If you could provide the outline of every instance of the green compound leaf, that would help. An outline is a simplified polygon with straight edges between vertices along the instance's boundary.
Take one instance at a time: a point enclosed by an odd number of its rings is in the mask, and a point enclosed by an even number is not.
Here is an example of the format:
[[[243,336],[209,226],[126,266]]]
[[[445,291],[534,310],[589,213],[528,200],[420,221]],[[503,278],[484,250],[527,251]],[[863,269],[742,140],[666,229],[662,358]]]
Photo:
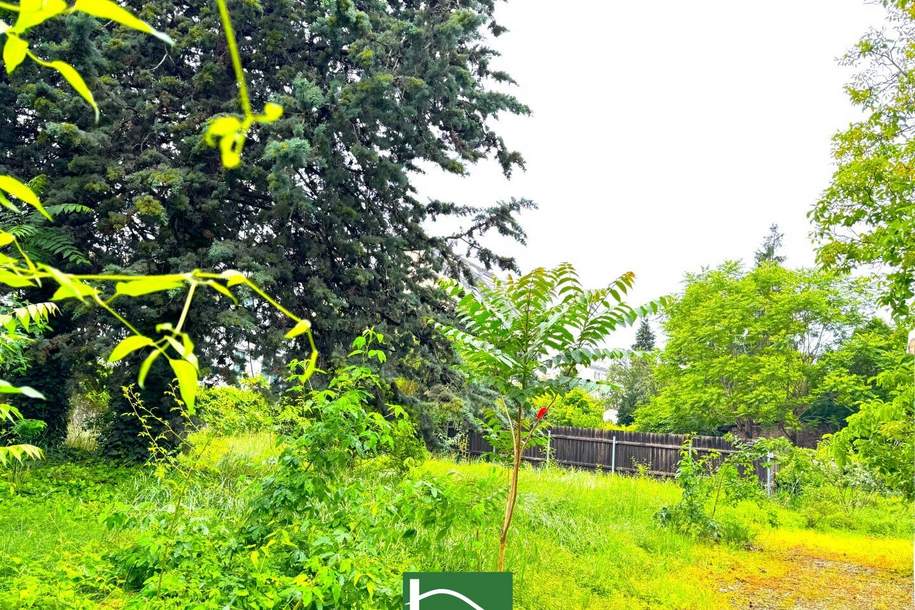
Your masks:
[[[119,343],[109,355],[108,362],[116,362],[122,359],[131,353],[144,347],[154,345],[154,341],[148,337],[140,335],[134,335],[126,338]]]
[[[8,175],[0,175],[0,191],[4,191],[30,205],[49,220],[53,220],[51,216],[44,208],[39,198],[29,186],[15,178]],[[11,207],[15,209],[5,198],[2,198],[5,203],[4,207]]]
[[[169,359],[169,362],[174,372],[179,385],[179,391],[182,400],[187,408],[189,414],[194,414],[194,405],[198,387],[197,380],[197,369],[192,363],[185,360]]]
[[[166,34],[157,30],[134,15],[128,10],[109,0],[76,0],[72,10],[85,13],[101,19],[114,21],[126,27],[149,34],[171,45],[175,44],[172,38]]]
[[[12,34],[8,34],[6,42],[3,49],[3,60],[7,74],[12,74],[15,69],[23,62],[27,54],[28,42]]]

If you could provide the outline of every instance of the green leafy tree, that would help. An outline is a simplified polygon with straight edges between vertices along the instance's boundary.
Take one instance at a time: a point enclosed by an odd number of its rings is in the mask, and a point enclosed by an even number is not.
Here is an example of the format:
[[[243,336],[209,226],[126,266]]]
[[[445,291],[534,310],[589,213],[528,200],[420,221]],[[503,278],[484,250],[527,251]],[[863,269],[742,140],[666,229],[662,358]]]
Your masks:
[[[658,351],[653,351],[631,353],[621,360],[613,363],[608,368],[607,379],[609,386],[608,394],[609,402],[617,411],[617,423],[621,425],[633,424],[635,411],[641,406],[647,404],[652,397],[658,392],[658,386],[655,371],[658,365]]]
[[[811,213],[820,239],[819,260],[827,266],[845,269],[867,264],[877,264],[889,270],[887,286],[880,300],[901,317],[911,316],[915,286],[915,254],[912,237],[915,232],[915,81],[915,4],[909,0],[883,3],[889,7],[889,28],[868,32],[842,62],[860,69],[846,89],[852,102],[863,110],[866,117],[834,136],[836,167],[832,182]],[[880,368],[865,376],[851,372],[830,380],[835,393],[843,392],[859,412],[849,417],[849,427],[836,435],[835,447],[841,456],[853,455],[904,488],[911,495],[912,434],[911,430],[912,384],[891,381],[911,378],[889,372],[896,368],[885,362],[887,350],[875,349],[880,340],[871,333],[859,340],[853,355],[869,366],[878,361]]]
[[[634,323],[638,316],[657,309],[656,303],[636,310],[622,300],[634,282],[634,274],[626,273],[607,287],[595,290],[583,288],[572,265],[564,264],[552,269],[539,268],[517,278],[497,279],[490,285],[467,289],[457,284],[450,284],[451,292],[457,299],[458,326],[442,326],[443,332],[453,343],[468,374],[479,383],[492,389],[496,396],[491,427],[494,447],[510,450],[512,459],[504,516],[499,535],[498,571],[504,569],[506,544],[518,495],[518,475],[524,449],[534,440],[552,405],[571,389],[584,383],[577,376],[578,368],[596,361],[619,357],[622,353],[603,347],[606,337],[617,328]]]
[[[855,329],[851,336],[835,349],[825,354],[820,362],[820,375],[811,393],[815,396],[813,403],[802,419],[808,422],[822,424],[835,429],[843,427],[848,416],[856,412],[865,401],[876,400],[886,401],[892,398],[891,392],[878,381],[880,373],[899,367],[900,348],[905,338],[904,330],[880,319],[873,319]]]
[[[554,401],[551,396],[544,397],[534,403],[536,407],[549,405],[550,424],[554,426],[565,426],[581,428],[599,428],[604,427],[603,414],[606,409],[605,402],[593,393],[581,387],[576,387]]]
[[[657,363],[656,340],[655,335],[648,321],[644,318],[640,323],[632,349],[633,351],[620,360],[610,364],[606,379],[609,383],[608,401],[617,411],[616,423],[627,426],[633,422],[635,409],[645,403],[658,391],[654,371]]]
[[[880,302],[890,306],[897,315],[911,315],[915,290],[915,184],[915,4],[907,1],[892,3],[895,7],[889,9],[889,29],[870,31],[845,58],[843,63],[859,69],[857,76],[846,88],[851,100],[866,116],[834,136],[835,171],[830,184],[810,213],[819,242],[818,259],[825,267],[848,270],[863,265],[877,265],[888,270],[888,281]]]
[[[79,12],[42,23],[41,34],[28,46],[37,54],[79,66],[99,111],[98,123],[76,90],[35,81],[54,74],[36,62],[24,62],[0,87],[0,171],[22,176],[47,175],[42,198],[51,204],[82,203],[93,213],[62,218],[67,235],[92,264],[80,272],[130,274],[170,274],[192,269],[238,269],[294,311],[308,311],[324,354],[344,356],[351,337],[369,325],[384,330],[393,356],[411,355],[444,378],[451,351],[427,320],[448,316],[445,300],[433,281],[442,274],[457,277],[467,273],[466,251],[489,267],[511,268],[514,262],[483,246],[479,237],[490,230],[522,241],[525,237],[514,215],[532,204],[525,200],[487,203],[478,208],[451,201],[425,201],[416,194],[411,175],[431,165],[459,175],[481,158],[496,158],[508,176],[523,163],[491,127],[499,113],[526,113],[528,108],[490,84],[512,81],[495,67],[496,53],[488,41],[505,30],[493,19],[493,0],[461,0],[447,4],[390,3],[377,1],[230,3],[242,68],[223,37],[218,2],[130,1],[124,5],[176,40],[172,47],[144,33],[108,25]],[[197,337],[205,374],[231,376],[242,359],[262,357],[268,372],[279,372],[291,349],[283,343],[282,315],[266,304],[246,299],[241,307],[225,307],[212,295],[200,295],[184,326]],[[69,323],[77,310],[66,307],[59,324],[57,359],[82,362],[117,343],[120,330],[105,317],[85,312],[79,325]],[[124,302],[124,314],[147,333],[161,319],[180,315],[181,302],[162,292],[136,304]],[[445,236],[430,232],[430,221],[449,217],[459,218],[464,226]],[[165,386],[171,374],[157,363],[150,372],[150,385]],[[240,73],[247,77],[247,95],[239,94]],[[243,145],[244,164],[235,163]],[[127,410],[122,400],[111,408]]]
[[[743,435],[751,435],[754,424],[795,427],[811,405],[821,357],[840,344],[861,323],[866,301],[861,292],[863,282],[847,280],[819,271],[791,270],[770,262],[746,272],[738,262],[727,262],[719,268],[688,276],[684,293],[667,308],[664,328],[667,339],[657,372],[661,390],[650,402],[637,410],[635,423],[644,429],[674,432],[715,433],[735,425]]]
[[[915,459],[915,386],[911,382],[910,363],[906,362],[902,369],[908,383],[899,383],[896,378],[901,373],[897,370],[885,372],[878,376],[877,383],[892,394],[888,400],[872,399],[861,403],[857,412],[849,416],[847,426],[832,436],[830,446],[840,464],[855,462],[862,464],[888,489],[901,492],[910,498],[915,497],[913,464]]]
[[[834,354],[835,370],[830,373],[827,387],[852,406],[851,413],[847,418],[847,426],[828,438],[827,443],[840,465],[855,463],[862,465],[886,488],[903,493],[910,498],[915,497],[915,383],[911,356],[906,353],[906,334],[902,328],[893,328],[880,321],[874,321],[852,337],[848,344]]]

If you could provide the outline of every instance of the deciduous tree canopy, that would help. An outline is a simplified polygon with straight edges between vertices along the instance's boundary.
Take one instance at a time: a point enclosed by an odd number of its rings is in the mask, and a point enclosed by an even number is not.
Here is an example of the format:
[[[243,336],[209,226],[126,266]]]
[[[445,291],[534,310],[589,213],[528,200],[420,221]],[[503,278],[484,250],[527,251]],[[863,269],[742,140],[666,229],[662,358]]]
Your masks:
[[[819,260],[828,267],[847,269],[866,264],[877,264],[888,269],[887,285],[881,300],[899,315],[911,315],[915,290],[915,142],[915,2],[895,2],[899,9],[891,9],[891,30],[875,30],[867,34],[845,58],[845,63],[859,68],[858,76],[846,87],[851,101],[865,113],[865,119],[853,123],[834,137],[834,155],[837,165],[832,181],[810,214],[816,225],[816,233],[820,241]]]
[[[718,268],[688,277],[685,293],[668,308],[664,328],[668,337],[657,373],[661,386],[659,394],[635,413],[638,426],[662,431],[714,433],[736,424],[748,432],[754,424],[796,426],[815,400],[814,385],[820,374],[819,363],[823,355],[840,344],[863,320],[867,310],[858,283],[818,271],[794,271],[769,261],[746,272],[739,263],[729,262]]]

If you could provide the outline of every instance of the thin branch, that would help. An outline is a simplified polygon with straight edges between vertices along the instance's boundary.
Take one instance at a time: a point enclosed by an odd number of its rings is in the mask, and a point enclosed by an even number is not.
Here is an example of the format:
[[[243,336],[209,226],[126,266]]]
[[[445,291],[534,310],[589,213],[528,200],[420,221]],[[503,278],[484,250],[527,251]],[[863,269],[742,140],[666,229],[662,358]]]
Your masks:
[[[246,82],[236,38],[228,9],[226,4],[226,0],[217,0],[219,11],[231,57],[233,68],[235,72],[242,108],[245,115],[249,116],[253,115]]]

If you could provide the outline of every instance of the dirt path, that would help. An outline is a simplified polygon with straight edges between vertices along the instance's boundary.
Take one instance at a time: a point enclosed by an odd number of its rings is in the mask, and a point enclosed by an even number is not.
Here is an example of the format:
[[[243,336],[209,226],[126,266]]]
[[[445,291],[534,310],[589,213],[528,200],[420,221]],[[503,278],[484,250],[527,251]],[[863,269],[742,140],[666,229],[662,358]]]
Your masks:
[[[732,608],[762,610],[904,610],[913,608],[912,543],[906,540],[873,538],[864,536],[827,534],[805,530],[786,531],[780,530],[761,537],[758,548],[750,552],[721,551],[714,559],[717,587]]]

